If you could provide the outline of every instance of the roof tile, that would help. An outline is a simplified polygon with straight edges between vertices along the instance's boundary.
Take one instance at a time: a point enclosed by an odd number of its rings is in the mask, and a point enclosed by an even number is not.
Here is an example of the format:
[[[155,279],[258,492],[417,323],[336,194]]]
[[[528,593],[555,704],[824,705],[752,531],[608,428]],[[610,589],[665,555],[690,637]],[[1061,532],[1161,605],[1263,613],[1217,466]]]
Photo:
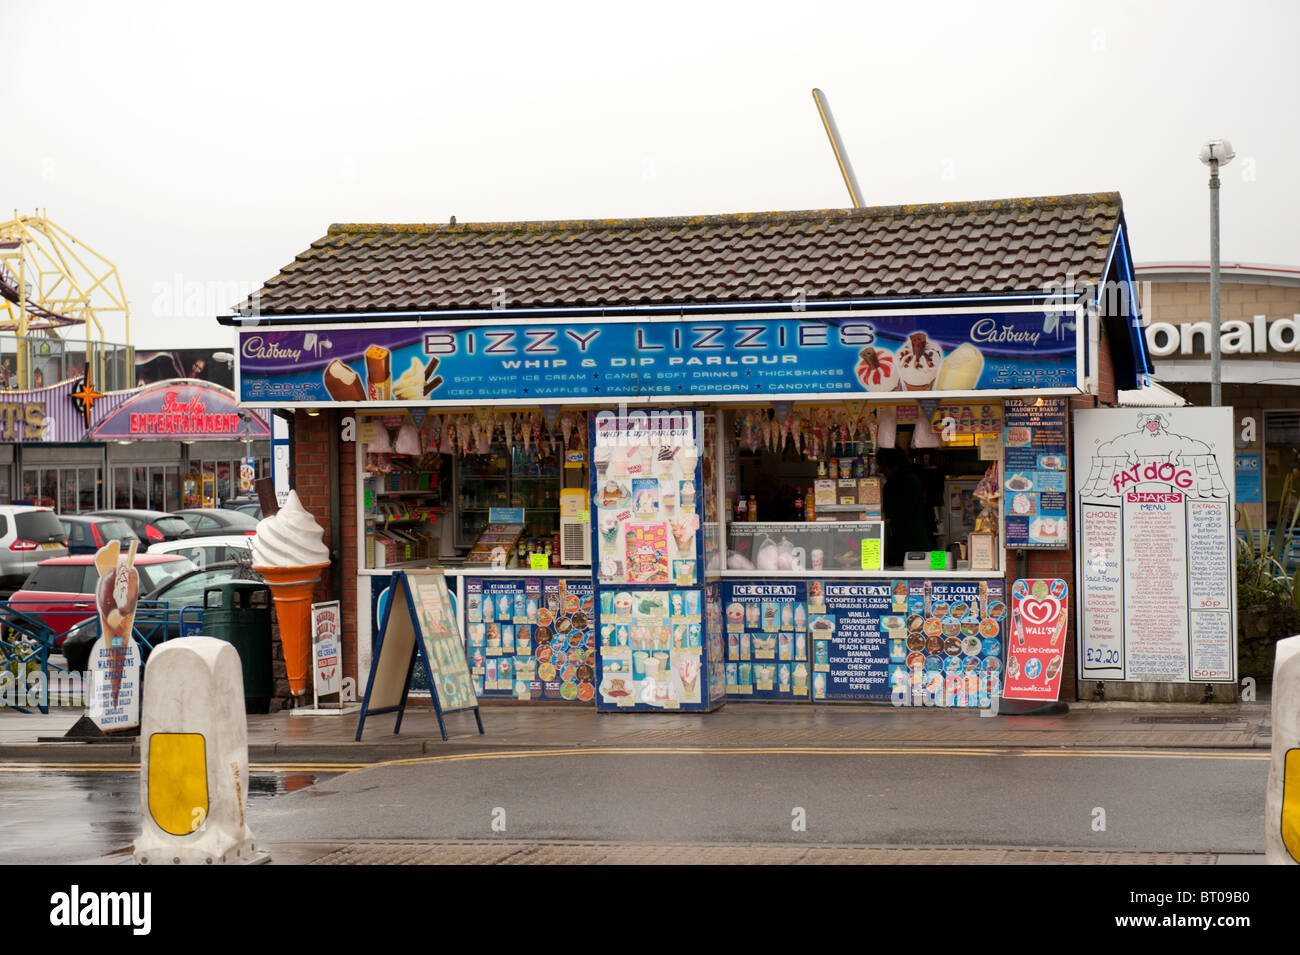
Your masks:
[[[1109,247],[1123,215],[1117,192],[983,202],[628,220],[433,224],[336,225],[265,284],[259,305],[263,315],[488,307],[502,287],[512,307],[543,308],[577,305],[682,304],[693,302],[761,302],[791,296],[800,284],[821,300],[888,294],[911,295],[1038,290],[1044,282],[1071,273],[1084,281],[1099,281]]]

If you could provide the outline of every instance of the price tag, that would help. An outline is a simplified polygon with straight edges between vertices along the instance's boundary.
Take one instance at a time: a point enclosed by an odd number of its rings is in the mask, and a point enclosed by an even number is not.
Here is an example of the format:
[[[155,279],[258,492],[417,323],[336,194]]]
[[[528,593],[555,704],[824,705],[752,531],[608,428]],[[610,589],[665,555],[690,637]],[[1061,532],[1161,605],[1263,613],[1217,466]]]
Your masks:
[[[590,512],[587,510],[582,510],[574,516],[574,520],[578,523],[583,523],[590,524]]]
[[[548,556],[544,554],[533,554],[529,556],[530,565],[530,569],[537,570],[547,570],[550,566],[550,562]]]
[[[358,424],[358,439],[365,444],[370,444],[376,441],[378,425],[372,421],[366,421]]]
[[[999,460],[1001,456],[1001,436],[997,434],[980,436],[979,441],[979,460],[984,461],[992,461]]]
[[[861,570],[877,570],[882,569],[880,539],[876,538],[866,538],[861,541]]]
[[[930,552],[930,570],[947,570],[948,551],[936,550]]]

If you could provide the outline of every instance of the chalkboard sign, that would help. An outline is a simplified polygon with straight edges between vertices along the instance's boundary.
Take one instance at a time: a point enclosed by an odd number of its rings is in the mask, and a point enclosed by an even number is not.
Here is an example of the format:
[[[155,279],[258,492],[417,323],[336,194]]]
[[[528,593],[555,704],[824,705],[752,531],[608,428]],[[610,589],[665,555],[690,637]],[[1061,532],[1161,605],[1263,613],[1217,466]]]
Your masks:
[[[359,742],[367,715],[396,711],[398,715],[393,733],[399,732],[412,678],[418,666],[422,667],[431,695],[443,740],[448,739],[443,714],[472,709],[481,735],[483,728],[475,692],[445,577],[441,571],[401,571],[392,574],[391,597],[382,620],[356,736]]]

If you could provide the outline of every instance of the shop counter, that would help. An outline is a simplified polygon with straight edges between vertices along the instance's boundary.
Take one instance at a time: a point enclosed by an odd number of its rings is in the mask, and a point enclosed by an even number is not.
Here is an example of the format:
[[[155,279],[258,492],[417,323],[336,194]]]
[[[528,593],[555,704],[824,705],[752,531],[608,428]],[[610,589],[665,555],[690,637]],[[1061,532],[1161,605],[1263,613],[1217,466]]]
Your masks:
[[[811,571],[821,573],[833,571],[880,571],[883,565],[884,524],[882,520],[806,522],[740,522],[728,524],[728,568],[732,570],[754,570],[766,572]]]

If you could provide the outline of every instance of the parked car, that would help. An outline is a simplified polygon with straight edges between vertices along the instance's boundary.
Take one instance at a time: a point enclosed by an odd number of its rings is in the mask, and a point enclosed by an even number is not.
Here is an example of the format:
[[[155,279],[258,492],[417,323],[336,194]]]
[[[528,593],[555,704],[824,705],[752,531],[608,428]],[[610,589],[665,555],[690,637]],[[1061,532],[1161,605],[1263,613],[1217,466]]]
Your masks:
[[[126,522],[140,539],[146,550],[155,543],[195,536],[193,532],[185,521],[178,517],[159,511],[135,509],[93,511],[84,516],[101,516],[118,518]]]
[[[259,576],[245,565],[233,561],[201,568],[194,568],[170,578],[157,588],[146,594],[142,583],[140,600],[165,602],[169,613],[164,634],[156,634],[152,642],[179,637],[180,611],[187,607],[203,607],[206,589],[235,579],[261,580]],[[79,671],[87,669],[91,649],[100,635],[97,618],[82,622],[67,632],[61,647],[70,670]],[[149,648],[141,646],[142,659],[147,658]],[[175,555],[158,555],[170,557]]]
[[[62,557],[68,554],[66,534],[53,510],[34,506],[9,505],[0,507],[0,593],[7,594],[16,588],[21,587],[40,561],[53,557]]]
[[[152,546],[150,553],[169,553],[184,556],[201,569],[213,564],[241,561],[251,561],[251,547],[255,536],[240,535],[197,537],[159,543]]]
[[[256,534],[257,520],[241,512],[218,508],[195,508],[173,512],[173,516],[183,519],[197,537],[224,536],[241,534],[252,535]]]
[[[241,495],[227,499],[221,505],[222,509],[232,510],[247,514],[260,521],[263,517],[260,499],[255,495]]]
[[[92,554],[58,557],[41,561],[8,603],[11,608],[40,619],[56,633],[55,646],[61,645],[68,630],[85,619],[98,617],[95,606],[95,592],[100,576]],[[137,554],[135,564],[139,577],[139,592],[141,596],[157,590],[170,581],[197,569],[190,561],[178,555],[156,555]]]
[[[110,541],[116,539],[126,546],[133,541],[140,541],[128,523],[118,518],[83,516],[70,516],[60,515],[58,519],[67,537],[68,554],[93,554]]]

